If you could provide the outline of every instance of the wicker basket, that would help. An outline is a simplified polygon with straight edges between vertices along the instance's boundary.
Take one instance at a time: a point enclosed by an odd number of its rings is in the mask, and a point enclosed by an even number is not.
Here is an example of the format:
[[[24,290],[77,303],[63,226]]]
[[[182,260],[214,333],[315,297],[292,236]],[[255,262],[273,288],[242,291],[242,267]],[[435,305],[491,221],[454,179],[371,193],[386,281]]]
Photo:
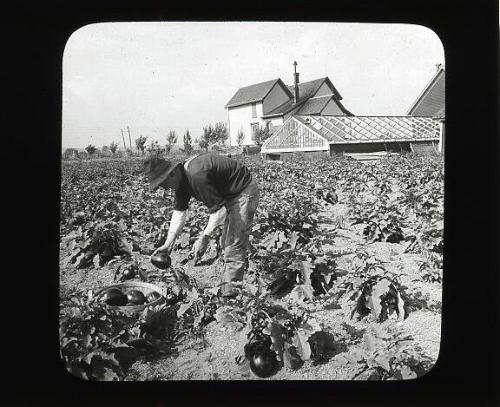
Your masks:
[[[117,288],[125,292],[132,289],[140,291],[146,296],[152,292],[157,292],[162,296],[156,300],[152,302],[139,305],[132,305],[118,306],[106,305],[108,309],[119,311],[126,313],[139,313],[143,311],[146,307],[150,306],[154,306],[159,304],[165,300],[165,295],[164,290],[160,287],[154,284],[137,281],[129,281],[117,284],[108,286],[96,292],[95,295],[96,298],[102,295],[107,290],[111,288]]]

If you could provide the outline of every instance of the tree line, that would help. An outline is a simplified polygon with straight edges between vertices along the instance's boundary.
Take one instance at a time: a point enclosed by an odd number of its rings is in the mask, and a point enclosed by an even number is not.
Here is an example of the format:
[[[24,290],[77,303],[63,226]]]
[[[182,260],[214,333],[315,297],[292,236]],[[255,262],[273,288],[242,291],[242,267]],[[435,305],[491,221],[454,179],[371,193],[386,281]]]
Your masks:
[[[207,151],[212,144],[225,144],[230,135],[226,124],[222,122],[218,122],[204,127],[201,136],[193,140],[188,129],[183,135],[183,146],[180,150],[187,154],[194,153],[196,144],[201,149]],[[166,144],[161,144],[156,140],[151,140],[148,144],[148,136],[141,135],[135,139],[135,150],[141,154],[148,153],[169,153],[178,140],[178,136],[174,130],[170,130],[166,136]],[[84,150],[90,156],[115,156],[122,153],[118,150],[119,144],[113,141],[109,146],[105,145],[100,150],[95,146],[91,144],[87,145]],[[270,136],[269,130],[265,127],[259,127],[252,136],[252,139],[255,144],[260,145]],[[82,153],[73,148],[67,148],[64,153],[64,158],[78,157]],[[237,144],[241,146],[246,136],[241,129],[237,135]],[[125,154],[132,155],[135,153],[129,148],[125,148]]]

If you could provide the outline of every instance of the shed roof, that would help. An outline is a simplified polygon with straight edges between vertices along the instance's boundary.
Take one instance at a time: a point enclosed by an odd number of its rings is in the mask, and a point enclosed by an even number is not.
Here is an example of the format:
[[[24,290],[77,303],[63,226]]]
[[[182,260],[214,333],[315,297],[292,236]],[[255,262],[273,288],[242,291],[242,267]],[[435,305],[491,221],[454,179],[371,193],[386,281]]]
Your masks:
[[[439,139],[439,124],[430,118],[398,116],[308,116],[313,127],[317,128],[320,133],[331,142],[335,143],[340,142],[359,142],[390,141],[405,141],[425,139]]]
[[[441,118],[445,116],[445,72],[444,68],[440,67],[439,68],[433,77],[409,109],[407,114],[414,116],[428,116]]]
[[[330,144],[372,143],[377,142],[404,142],[430,140],[439,140],[439,125],[436,121],[429,117],[391,116],[332,116],[310,115],[292,115],[283,124],[263,145],[263,151],[269,151],[276,149],[285,150],[289,147],[297,150],[306,133],[310,137],[320,137]],[[295,121],[296,125],[290,126],[289,121]]]
[[[286,85],[279,78],[272,80],[240,88],[237,91],[225,106],[226,108],[230,107],[234,107],[250,103],[261,101],[271,90],[276,84],[281,84],[284,90],[292,97]]]

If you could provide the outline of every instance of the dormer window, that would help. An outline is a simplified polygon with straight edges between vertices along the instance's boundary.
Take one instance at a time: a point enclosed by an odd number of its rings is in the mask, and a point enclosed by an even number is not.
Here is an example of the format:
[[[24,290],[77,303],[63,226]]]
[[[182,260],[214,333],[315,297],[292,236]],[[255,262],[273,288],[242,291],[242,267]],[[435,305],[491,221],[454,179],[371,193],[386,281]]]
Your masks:
[[[257,103],[252,103],[252,118],[256,118],[257,117],[256,104]]]

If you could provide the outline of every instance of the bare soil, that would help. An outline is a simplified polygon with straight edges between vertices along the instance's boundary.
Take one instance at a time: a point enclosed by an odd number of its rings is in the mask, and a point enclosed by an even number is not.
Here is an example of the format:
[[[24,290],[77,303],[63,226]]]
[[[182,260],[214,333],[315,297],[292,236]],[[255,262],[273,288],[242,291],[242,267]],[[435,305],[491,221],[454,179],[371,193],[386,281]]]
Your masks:
[[[309,361],[296,371],[285,367],[269,379],[261,379],[252,374],[247,365],[239,366],[234,359],[241,354],[246,340],[234,326],[215,321],[206,326],[204,338],[183,343],[177,354],[153,361],[137,360],[130,369],[126,381],[160,380],[345,380],[356,378],[361,368],[359,364],[350,362],[343,356],[350,350],[346,344],[334,341],[332,350],[327,359],[319,364]],[[411,294],[422,299],[423,306],[401,321],[389,320],[385,323],[412,336],[415,347],[435,362],[439,353],[441,322],[441,284],[424,282],[419,276],[419,262],[422,256],[404,252],[409,242],[395,243],[367,243],[362,235],[362,226],[350,226],[345,223],[347,206],[340,204],[325,206],[321,213],[321,231],[332,239],[332,249],[348,253],[338,258],[338,269],[352,270],[356,251],[362,249],[384,263],[386,268],[399,274],[404,285],[411,288]],[[349,304],[341,303],[331,308],[327,298],[310,306],[312,315],[334,338],[341,333],[345,334],[345,323],[361,333],[370,328],[373,322],[351,319]],[[68,297],[75,288],[82,290],[95,290],[113,283],[114,271],[109,267],[79,270],[61,265],[60,287],[61,301]],[[195,279],[200,287],[212,287],[219,283],[223,265],[219,258],[212,263],[195,267],[190,263],[180,265],[180,256],[173,253],[173,267],[182,267],[189,276]],[[144,263],[149,263],[149,257],[144,254]],[[207,258],[214,255],[213,247]]]

